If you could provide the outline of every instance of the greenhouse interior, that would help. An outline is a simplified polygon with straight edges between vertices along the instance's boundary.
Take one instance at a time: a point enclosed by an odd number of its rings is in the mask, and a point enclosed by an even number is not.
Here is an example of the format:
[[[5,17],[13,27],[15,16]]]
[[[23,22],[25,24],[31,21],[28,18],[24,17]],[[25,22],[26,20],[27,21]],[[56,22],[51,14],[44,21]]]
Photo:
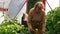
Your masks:
[[[60,0],[0,0],[0,34],[60,34]],[[32,11],[38,11],[36,13]],[[40,13],[40,15],[37,14]],[[34,21],[35,19],[36,21]],[[30,22],[32,22],[31,24]],[[41,29],[39,27],[41,27]],[[38,17],[41,16],[41,17]],[[43,7],[41,8],[41,7]],[[39,11],[41,11],[39,12]],[[31,20],[29,21],[29,20]],[[38,7],[38,8],[37,8]],[[35,10],[36,9],[36,10]],[[41,12],[41,13],[40,12]],[[42,12],[43,12],[43,13]],[[34,14],[33,13],[34,13]],[[41,19],[41,20],[40,20]],[[38,20],[38,21],[37,20]],[[34,22],[35,22],[35,23]],[[37,22],[37,23],[36,23]],[[41,31],[40,31],[41,30]]]

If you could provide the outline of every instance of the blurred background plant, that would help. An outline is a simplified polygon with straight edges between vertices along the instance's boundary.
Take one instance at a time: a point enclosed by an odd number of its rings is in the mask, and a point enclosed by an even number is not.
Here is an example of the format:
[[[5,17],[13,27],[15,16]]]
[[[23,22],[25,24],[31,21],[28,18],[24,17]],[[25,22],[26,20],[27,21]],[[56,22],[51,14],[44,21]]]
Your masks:
[[[60,7],[58,7],[54,9],[53,10],[48,12],[47,16],[46,17],[47,21],[46,25],[47,23],[46,28],[46,30],[47,34],[60,34]]]

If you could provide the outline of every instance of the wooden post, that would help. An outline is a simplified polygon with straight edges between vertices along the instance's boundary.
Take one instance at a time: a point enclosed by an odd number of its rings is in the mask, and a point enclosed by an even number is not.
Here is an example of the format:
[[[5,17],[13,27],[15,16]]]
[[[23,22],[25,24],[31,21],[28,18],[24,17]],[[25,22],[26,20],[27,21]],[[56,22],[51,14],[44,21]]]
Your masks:
[[[44,10],[46,5],[46,0],[42,0],[42,1],[44,4]]]
[[[37,28],[34,30],[36,30],[36,34],[38,34],[39,33]]]
[[[28,15],[28,0],[26,0],[26,12]]]
[[[8,8],[0,8],[0,11],[8,11]]]

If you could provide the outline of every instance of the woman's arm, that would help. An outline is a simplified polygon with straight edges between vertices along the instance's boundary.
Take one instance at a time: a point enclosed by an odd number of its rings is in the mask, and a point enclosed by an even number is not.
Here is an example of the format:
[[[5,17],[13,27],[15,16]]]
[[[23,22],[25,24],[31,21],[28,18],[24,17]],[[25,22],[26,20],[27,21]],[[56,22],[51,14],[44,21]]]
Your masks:
[[[46,18],[45,13],[43,10],[42,15],[42,32],[45,32],[46,26],[46,19],[45,16]]]
[[[31,21],[32,23],[31,18],[32,20],[32,8],[29,12],[28,16],[27,20],[28,18],[27,22],[28,28],[31,29],[32,29]]]

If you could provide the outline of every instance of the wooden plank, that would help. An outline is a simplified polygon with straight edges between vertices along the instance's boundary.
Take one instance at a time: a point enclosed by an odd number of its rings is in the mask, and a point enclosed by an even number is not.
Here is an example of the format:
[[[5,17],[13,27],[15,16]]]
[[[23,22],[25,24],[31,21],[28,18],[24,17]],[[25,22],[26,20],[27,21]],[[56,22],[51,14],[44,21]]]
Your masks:
[[[8,11],[8,8],[0,8],[0,11]]]

